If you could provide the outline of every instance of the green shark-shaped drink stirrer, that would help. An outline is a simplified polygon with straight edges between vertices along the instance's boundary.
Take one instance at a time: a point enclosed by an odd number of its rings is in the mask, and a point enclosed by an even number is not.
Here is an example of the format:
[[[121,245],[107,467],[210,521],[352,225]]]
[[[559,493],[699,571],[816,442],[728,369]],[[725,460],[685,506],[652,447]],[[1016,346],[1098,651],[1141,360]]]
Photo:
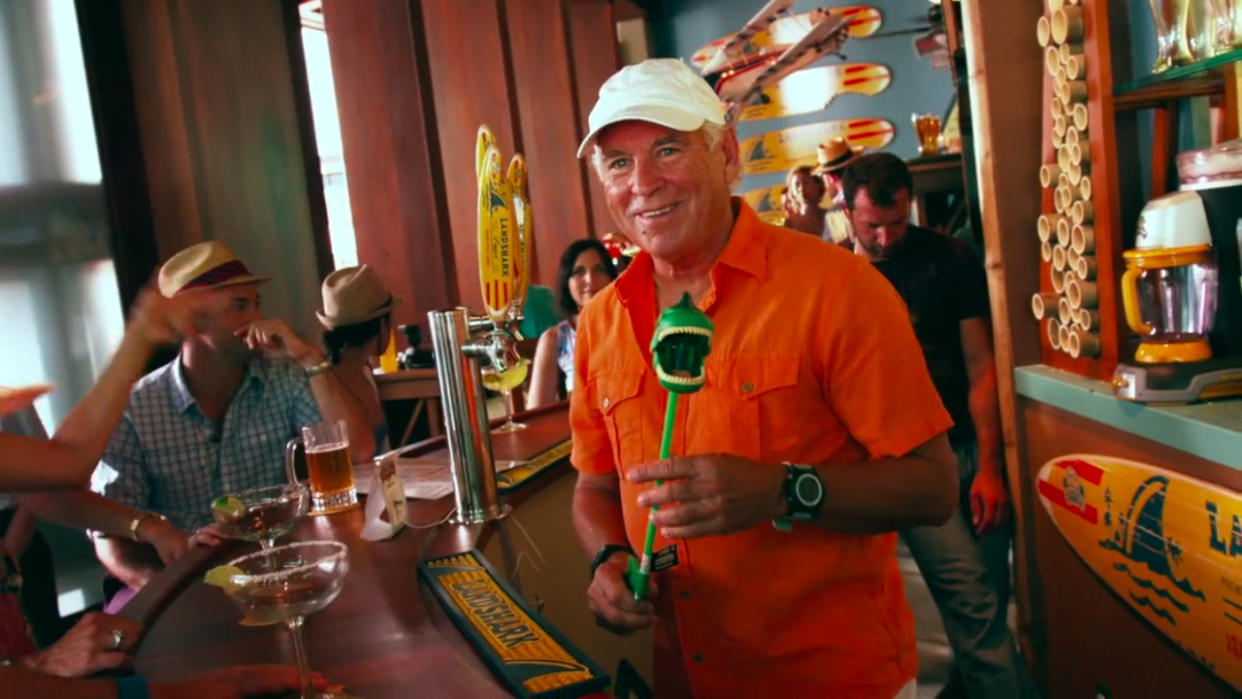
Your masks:
[[[714,327],[710,318],[698,309],[687,292],[677,304],[663,311],[656,325],[651,344],[654,368],[660,384],[669,392],[660,453],[661,461],[669,458],[679,395],[697,392],[705,383],[704,362],[711,349]],[[640,600],[646,597],[652,566],[653,547],[656,530],[654,516],[659,506],[651,506],[641,562],[629,558],[628,580],[635,599]],[[662,485],[664,481],[657,481],[656,485]]]

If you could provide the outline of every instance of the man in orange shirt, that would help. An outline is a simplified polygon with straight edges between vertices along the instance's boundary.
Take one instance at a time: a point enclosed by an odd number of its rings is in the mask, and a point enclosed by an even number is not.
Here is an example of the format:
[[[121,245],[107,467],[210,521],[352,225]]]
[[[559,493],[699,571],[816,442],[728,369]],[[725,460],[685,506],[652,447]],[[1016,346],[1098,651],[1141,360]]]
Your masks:
[[[595,554],[587,597],[599,623],[622,633],[654,624],[656,694],[663,697],[701,696],[913,697],[916,661],[913,623],[894,554],[896,529],[945,521],[956,505],[955,464],[945,433],[951,424],[927,372],[904,307],[892,286],[865,261],[815,238],[765,224],[729,190],[740,169],[736,134],[725,126],[724,109],[705,82],[679,60],[653,59],[624,69],[604,83],[579,155],[590,155],[616,224],[643,250],[620,278],[583,308],[579,321],[575,370],[582,387],[572,395],[573,464],[580,471],[573,504],[574,525],[583,548]],[[673,452],[687,456],[657,462],[666,396],[651,368],[649,346],[657,315],[687,292],[714,321],[715,332],[703,390],[682,399],[673,436]],[[658,505],[656,547],[662,570],[654,576],[648,600],[636,602],[622,580],[628,555],[642,543],[651,505]]]

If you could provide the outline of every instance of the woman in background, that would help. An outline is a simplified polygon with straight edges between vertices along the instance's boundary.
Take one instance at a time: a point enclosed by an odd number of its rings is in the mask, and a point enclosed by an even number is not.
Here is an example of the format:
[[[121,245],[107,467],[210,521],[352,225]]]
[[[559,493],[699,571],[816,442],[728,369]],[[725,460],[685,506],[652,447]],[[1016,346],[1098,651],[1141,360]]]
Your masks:
[[[568,396],[574,387],[573,367],[577,317],[580,310],[592,296],[598,293],[616,278],[617,274],[605,247],[599,240],[585,239],[572,242],[561,255],[557,280],[558,299],[566,319],[544,332],[540,338],[535,352],[528,407],[532,409],[550,405]]]
[[[390,451],[388,428],[374,379],[370,360],[383,354],[387,349],[391,334],[391,310],[401,298],[392,295],[373,270],[365,265],[338,269],[327,276],[322,285],[323,308],[315,313],[325,330],[323,337],[326,354],[334,366],[333,370],[346,388],[346,399],[355,401],[366,416],[373,431],[377,455]]]

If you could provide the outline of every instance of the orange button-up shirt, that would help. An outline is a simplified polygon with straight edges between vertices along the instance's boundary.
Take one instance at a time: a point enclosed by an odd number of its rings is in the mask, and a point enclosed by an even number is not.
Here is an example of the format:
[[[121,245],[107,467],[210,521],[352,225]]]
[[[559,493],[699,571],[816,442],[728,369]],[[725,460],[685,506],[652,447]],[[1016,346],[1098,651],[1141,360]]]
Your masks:
[[[904,305],[895,290],[867,261],[809,235],[762,223],[748,206],[735,199],[737,215],[730,239],[710,273],[712,287],[699,307],[714,320],[715,332],[703,389],[680,400],[673,442],[673,454],[728,452],[776,469],[783,463],[856,463],[866,469],[868,459],[903,455],[952,426],[927,372]],[[656,696],[728,697],[732,696],[891,697],[917,673],[914,630],[895,556],[896,535],[851,536],[800,522],[790,534],[765,523],[736,534],[670,541],[657,536],[654,550],[676,545],[679,564],[657,574]],[[629,467],[658,460],[667,394],[651,369],[649,346],[658,311],[650,257],[643,252],[617,281],[586,305],[578,321],[575,369],[580,382],[572,396],[573,465],[584,473],[619,473],[624,520],[631,547],[641,550],[649,511],[635,502],[643,487],[624,479]]]

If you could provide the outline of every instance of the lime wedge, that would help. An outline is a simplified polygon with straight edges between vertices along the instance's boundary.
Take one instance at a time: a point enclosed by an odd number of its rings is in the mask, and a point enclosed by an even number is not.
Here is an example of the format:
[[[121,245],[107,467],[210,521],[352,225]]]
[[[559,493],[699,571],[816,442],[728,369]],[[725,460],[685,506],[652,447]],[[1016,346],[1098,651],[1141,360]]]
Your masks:
[[[244,512],[245,506],[241,500],[232,496],[223,496],[213,501],[211,509],[215,512],[232,517],[240,516]]]
[[[245,572],[234,566],[223,565],[215,567],[209,570],[204,577],[204,582],[221,588],[226,591],[230,591],[236,587],[233,581],[234,576],[243,574]]]

